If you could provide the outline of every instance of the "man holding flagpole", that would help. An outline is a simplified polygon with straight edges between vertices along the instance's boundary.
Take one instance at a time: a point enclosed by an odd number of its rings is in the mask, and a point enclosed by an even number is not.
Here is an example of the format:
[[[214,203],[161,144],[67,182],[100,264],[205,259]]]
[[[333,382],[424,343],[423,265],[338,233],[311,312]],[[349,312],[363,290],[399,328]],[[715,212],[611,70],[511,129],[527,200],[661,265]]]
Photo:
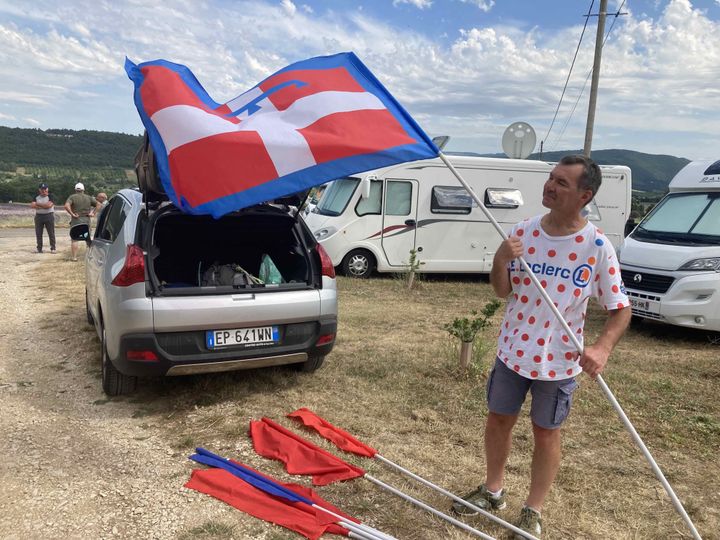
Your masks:
[[[499,297],[509,297],[498,341],[497,359],[488,380],[487,395],[489,412],[485,428],[486,478],[484,483],[463,499],[485,510],[502,510],[505,506],[504,471],[511,447],[513,429],[528,391],[532,394],[531,413],[534,441],[529,492],[521,512],[518,527],[540,538],[542,525],[541,514],[543,504],[559,468],[561,455],[560,429],[570,410],[576,378],[583,370],[593,379],[602,372],[613,349],[629,324],[631,312],[621,279],[617,257],[608,239],[582,215],[583,208],[593,199],[601,184],[601,170],[589,157],[578,155],[564,157],[553,169],[544,187],[542,203],[550,213],[526,220],[514,226],[508,239],[503,241],[495,255],[491,275],[492,286]],[[593,296],[608,313],[608,319],[599,337],[580,354],[517,260],[522,255],[581,343],[588,300]],[[456,501],[452,509],[460,515],[475,515],[473,510]]]

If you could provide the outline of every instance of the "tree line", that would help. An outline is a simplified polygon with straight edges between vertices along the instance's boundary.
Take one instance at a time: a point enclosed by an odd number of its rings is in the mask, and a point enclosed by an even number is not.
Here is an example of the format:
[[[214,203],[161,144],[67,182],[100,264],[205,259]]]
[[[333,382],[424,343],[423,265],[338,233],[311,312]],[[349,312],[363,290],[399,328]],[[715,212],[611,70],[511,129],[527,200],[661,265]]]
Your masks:
[[[90,167],[112,167],[122,169],[132,169],[135,155],[142,142],[142,136],[108,132],[87,130],[51,129],[46,130],[0,127],[0,170],[13,171],[18,167],[35,166],[47,166],[81,168]]]

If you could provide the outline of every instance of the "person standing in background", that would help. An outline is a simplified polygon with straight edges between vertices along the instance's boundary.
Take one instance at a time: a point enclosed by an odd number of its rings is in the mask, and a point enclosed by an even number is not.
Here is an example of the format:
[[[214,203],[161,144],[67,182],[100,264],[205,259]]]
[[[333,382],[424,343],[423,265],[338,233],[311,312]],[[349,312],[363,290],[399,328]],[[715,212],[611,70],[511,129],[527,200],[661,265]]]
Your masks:
[[[90,221],[95,213],[97,202],[95,198],[85,193],[83,184],[79,182],[75,186],[75,193],[69,196],[64,206],[65,209],[71,217],[70,226],[71,248],[72,260],[77,262],[78,242],[84,240],[88,246],[90,243]]]
[[[50,252],[54,254],[56,250],[54,203],[49,193],[49,186],[45,183],[41,183],[38,188],[39,193],[31,203],[31,207],[36,211],[34,220],[37,243],[37,253],[43,253],[43,229],[47,230],[50,246]]]
[[[97,205],[96,209],[97,211],[98,212],[108,204],[108,198],[107,194],[103,192],[99,192],[96,197]]]

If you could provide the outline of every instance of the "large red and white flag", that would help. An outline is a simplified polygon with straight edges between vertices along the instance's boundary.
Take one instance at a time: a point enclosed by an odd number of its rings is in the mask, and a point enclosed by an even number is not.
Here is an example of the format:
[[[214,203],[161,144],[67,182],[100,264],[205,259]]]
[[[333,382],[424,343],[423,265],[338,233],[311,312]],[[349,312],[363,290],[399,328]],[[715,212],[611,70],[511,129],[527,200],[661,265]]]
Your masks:
[[[240,96],[220,105],[211,98],[186,66],[162,60],[146,62],[137,65],[126,59],[125,70],[135,86],[134,100],[156,156],[159,175],[164,189],[174,204],[186,212],[219,216],[237,209],[292,194],[340,177],[393,164],[438,156],[439,150],[403,108],[352,52],[300,61],[279,71]]]

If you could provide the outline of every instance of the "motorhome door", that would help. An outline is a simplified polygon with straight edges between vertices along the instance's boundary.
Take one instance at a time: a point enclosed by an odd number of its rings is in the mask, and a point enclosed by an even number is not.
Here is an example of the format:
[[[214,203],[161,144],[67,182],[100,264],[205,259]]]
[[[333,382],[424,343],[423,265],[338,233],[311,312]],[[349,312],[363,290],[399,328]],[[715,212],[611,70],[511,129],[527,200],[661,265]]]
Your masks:
[[[418,182],[414,180],[401,180],[385,179],[382,237],[382,248],[389,266],[405,266],[409,263],[410,253],[415,247],[415,240],[417,215]]]

